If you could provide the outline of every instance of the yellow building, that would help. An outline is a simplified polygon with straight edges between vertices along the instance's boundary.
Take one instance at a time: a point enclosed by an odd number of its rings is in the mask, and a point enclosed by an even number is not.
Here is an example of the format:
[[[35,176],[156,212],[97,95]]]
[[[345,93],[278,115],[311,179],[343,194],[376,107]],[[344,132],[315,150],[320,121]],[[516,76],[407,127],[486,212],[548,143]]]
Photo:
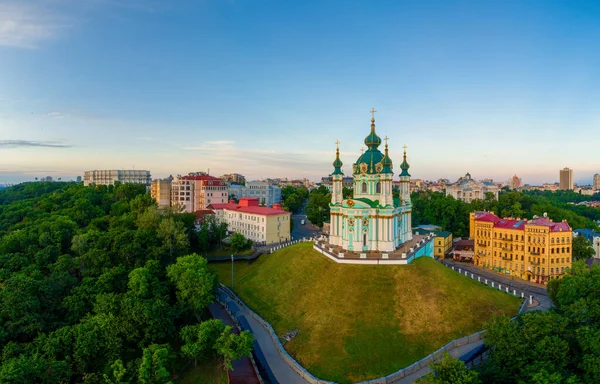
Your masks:
[[[435,232],[434,247],[434,257],[439,257],[440,259],[444,259],[446,254],[452,249],[452,233],[445,231]]]
[[[159,208],[166,208],[171,206],[171,183],[169,179],[165,179],[161,180],[155,180],[151,182],[150,188],[150,192],[151,196],[157,203]]]
[[[286,211],[282,210],[279,204],[274,204],[272,208],[259,206],[259,199],[246,197],[241,199],[239,203],[216,203],[208,206],[215,212],[215,216],[218,222],[225,222],[228,226],[228,231],[240,233],[256,243],[275,244],[291,240],[290,231],[290,227],[291,213]]]
[[[472,212],[470,216],[470,235],[474,242],[474,261],[476,265],[523,279],[544,284],[551,279],[561,277],[572,264],[572,229],[566,221],[555,222],[545,217],[531,220],[507,218],[502,219],[489,212]]]

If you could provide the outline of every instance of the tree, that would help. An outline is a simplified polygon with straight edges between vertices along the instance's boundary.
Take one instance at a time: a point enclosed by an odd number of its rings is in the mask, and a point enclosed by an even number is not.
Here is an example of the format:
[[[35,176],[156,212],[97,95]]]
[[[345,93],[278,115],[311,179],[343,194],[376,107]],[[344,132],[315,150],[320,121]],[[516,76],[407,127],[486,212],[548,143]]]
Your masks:
[[[572,243],[572,249],[573,261],[584,261],[595,256],[595,252],[593,248],[592,243],[583,236],[574,236]]]
[[[118,359],[109,367],[112,369],[111,376],[104,374],[104,380],[106,384],[127,384],[129,383],[123,380],[127,372],[126,368],[124,366],[122,360]]]
[[[186,249],[189,245],[189,240],[184,227],[183,223],[175,221],[175,218],[170,217],[161,221],[158,231],[158,237],[162,240],[164,247],[168,250],[169,256],[169,260],[172,260],[174,252],[176,254]]]
[[[251,242],[245,238],[243,234],[237,232],[232,235],[230,239],[231,245],[235,251],[241,251],[247,249],[251,246]]]
[[[225,328],[225,327],[222,321],[215,319],[210,319],[199,324],[183,327],[180,332],[180,336],[184,343],[184,344],[181,348],[182,355],[194,359],[194,366],[197,367],[197,359],[206,356],[209,350],[213,350],[217,340],[221,335]]]
[[[138,377],[139,382],[143,384],[171,384],[170,375],[167,369],[169,352],[165,346],[154,344],[147,348],[144,348],[143,353],[142,361],[139,368]]]
[[[453,358],[445,351],[441,361],[429,364],[433,372],[432,372],[421,378],[416,380],[416,383],[421,384],[476,384],[481,383],[477,371],[469,370],[462,361]]]
[[[177,299],[181,305],[186,306],[192,310],[198,319],[200,312],[206,308],[214,299],[214,289],[216,282],[216,278],[214,274],[208,270],[206,259],[196,254],[189,255],[177,258],[176,263],[167,267],[167,275],[171,281],[177,288]]]
[[[217,353],[223,357],[223,362],[226,369],[232,370],[231,362],[245,356],[250,356],[252,349],[252,344],[255,337],[246,330],[237,335],[231,332],[232,328],[230,326],[226,326],[215,343],[215,349]]]

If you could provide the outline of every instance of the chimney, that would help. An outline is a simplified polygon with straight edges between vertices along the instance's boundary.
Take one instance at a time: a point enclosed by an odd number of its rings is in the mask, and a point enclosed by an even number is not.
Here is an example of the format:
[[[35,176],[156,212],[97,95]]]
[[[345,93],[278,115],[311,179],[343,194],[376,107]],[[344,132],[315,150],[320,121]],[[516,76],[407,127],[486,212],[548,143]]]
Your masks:
[[[278,204],[273,204],[272,207],[273,209],[282,210],[281,205],[282,204],[280,204],[276,203]]]

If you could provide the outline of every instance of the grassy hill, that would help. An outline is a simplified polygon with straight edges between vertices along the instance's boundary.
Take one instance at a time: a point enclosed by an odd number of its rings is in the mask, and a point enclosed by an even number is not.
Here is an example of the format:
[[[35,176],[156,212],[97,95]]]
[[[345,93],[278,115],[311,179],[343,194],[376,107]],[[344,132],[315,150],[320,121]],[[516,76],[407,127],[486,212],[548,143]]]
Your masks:
[[[389,374],[427,355],[453,339],[479,331],[485,321],[498,314],[515,315],[520,305],[520,299],[492,289],[460,275],[429,258],[421,258],[407,266],[373,266],[336,264],[313,250],[310,242],[289,247],[269,255],[260,257],[255,263],[237,262],[235,266],[235,292],[253,309],[271,323],[279,336],[291,329],[300,329],[298,336],[284,346],[302,365],[319,378],[340,382],[349,382],[370,379]],[[231,263],[211,264],[223,284],[231,287]]]

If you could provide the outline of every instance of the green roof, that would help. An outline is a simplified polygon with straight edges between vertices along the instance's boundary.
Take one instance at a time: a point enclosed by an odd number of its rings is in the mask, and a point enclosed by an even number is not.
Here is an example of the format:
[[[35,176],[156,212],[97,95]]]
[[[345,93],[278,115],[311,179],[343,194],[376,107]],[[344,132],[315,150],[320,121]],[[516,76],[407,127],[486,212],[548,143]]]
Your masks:
[[[434,232],[436,237],[441,237],[446,238],[452,235],[452,233],[448,231],[436,231]]]

